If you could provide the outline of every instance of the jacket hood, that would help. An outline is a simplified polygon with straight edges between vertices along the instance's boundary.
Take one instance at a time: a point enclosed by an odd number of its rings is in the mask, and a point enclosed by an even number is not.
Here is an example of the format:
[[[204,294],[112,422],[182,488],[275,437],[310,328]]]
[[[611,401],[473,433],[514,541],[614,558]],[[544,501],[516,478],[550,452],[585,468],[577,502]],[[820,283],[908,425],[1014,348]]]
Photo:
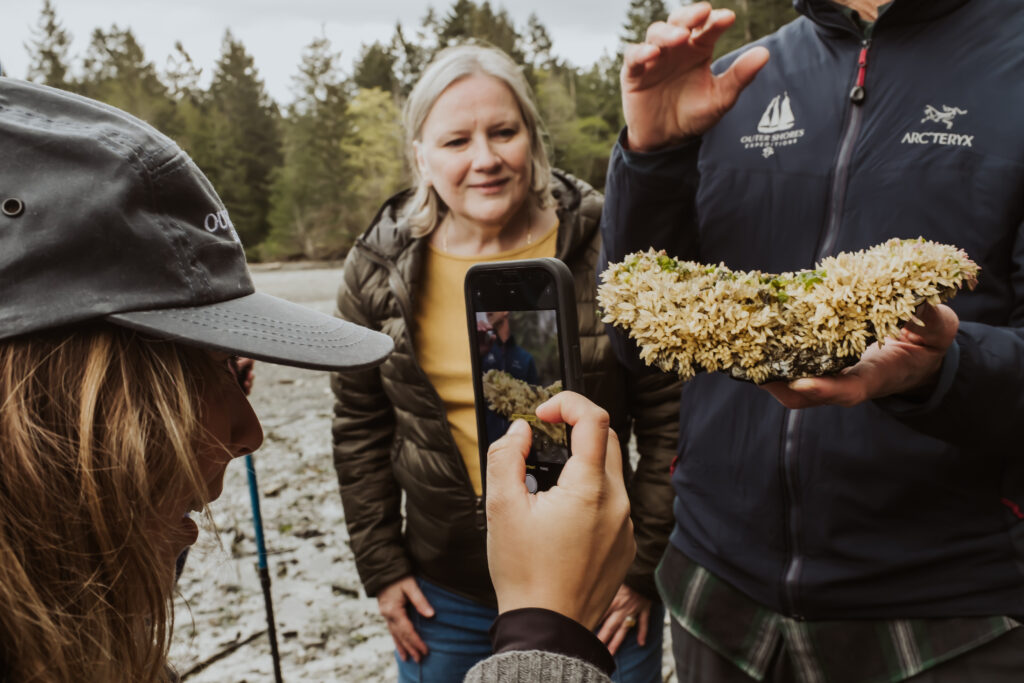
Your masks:
[[[969,0],[893,0],[884,11],[884,25],[923,23],[934,20],[951,12],[966,4]],[[835,31],[848,33],[857,31],[842,10],[840,4],[831,0],[793,0],[796,11],[805,16],[818,26],[829,31]]]

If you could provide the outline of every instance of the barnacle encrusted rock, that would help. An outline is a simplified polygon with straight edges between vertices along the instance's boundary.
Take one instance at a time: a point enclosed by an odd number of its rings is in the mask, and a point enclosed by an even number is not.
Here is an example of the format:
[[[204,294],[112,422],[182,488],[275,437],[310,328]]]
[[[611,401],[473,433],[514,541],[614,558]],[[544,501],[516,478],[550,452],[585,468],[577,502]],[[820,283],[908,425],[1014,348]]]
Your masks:
[[[484,398],[492,411],[511,420],[522,418],[530,423],[537,446],[542,447],[545,439],[562,446],[566,446],[566,433],[564,423],[544,423],[535,414],[536,407],[543,403],[562,390],[562,382],[559,380],[548,386],[533,385],[515,378],[507,372],[493,369],[486,372],[482,379]]]
[[[679,261],[654,250],[629,255],[622,263],[613,264],[604,272],[597,296],[606,322],[626,329],[640,347],[643,361],[689,380],[700,369],[726,372],[737,378],[758,383],[835,373],[856,362],[871,343],[898,336],[900,326],[914,318],[914,311],[922,302],[937,304],[952,297],[963,284],[974,289],[979,268],[961,249],[921,239],[909,240],[893,239],[869,249],[825,258],[812,270],[775,274],[733,271],[724,266]]]

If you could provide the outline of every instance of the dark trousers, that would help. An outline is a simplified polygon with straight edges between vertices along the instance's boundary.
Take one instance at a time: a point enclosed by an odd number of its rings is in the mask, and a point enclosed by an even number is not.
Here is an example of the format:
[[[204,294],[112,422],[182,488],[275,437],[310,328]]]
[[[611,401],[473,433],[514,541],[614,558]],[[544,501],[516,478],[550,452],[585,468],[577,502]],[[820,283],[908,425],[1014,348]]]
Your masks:
[[[1024,627],[1018,627],[986,644],[951,659],[906,680],[915,683],[1021,683],[1024,679]],[[678,683],[751,683],[754,679],[692,635],[672,619],[671,628],[672,647]],[[765,677],[764,683],[799,683],[788,653],[780,646]]]

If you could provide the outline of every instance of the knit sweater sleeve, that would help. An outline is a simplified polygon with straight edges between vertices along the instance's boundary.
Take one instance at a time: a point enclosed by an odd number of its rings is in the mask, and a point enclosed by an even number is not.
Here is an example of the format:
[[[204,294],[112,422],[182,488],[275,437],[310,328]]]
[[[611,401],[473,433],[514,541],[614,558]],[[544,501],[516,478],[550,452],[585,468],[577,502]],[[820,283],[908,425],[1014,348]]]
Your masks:
[[[491,626],[490,635],[494,655],[473,667],[464,679],[468,683],[603,683],[611,681],[608,675],[615,670],[614,660],[604,644],[586,627],[564,615],[542,608],[522,608],[502,613]]]
[[[513,651],[497,654],[477,664],[469,671],[464,679],[464,683],[610,683],[610,678],[599,668],[578,659],[557,653],[535,650]]]

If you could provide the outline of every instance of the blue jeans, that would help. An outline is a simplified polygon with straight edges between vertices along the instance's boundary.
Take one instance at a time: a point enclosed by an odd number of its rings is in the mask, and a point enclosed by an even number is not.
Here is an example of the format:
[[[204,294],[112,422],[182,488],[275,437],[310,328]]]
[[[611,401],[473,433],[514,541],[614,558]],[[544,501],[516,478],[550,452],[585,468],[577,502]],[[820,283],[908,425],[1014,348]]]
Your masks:
[[[435,612],[435,616],[428,619],[419,614],[411,605],[406,606],[409,617],[420,636],[429,649],[429,653],[418,664],[410,658],[404,662],[396,655],[400,683],[448,683],[461,681],[471,667],[492,654],[488,630],[497,615],[496,610],[455,594],[417,577],[417,583]],[[641,648],[636,641],[636,628],[632,629],[615,655],[616,671],[612,678],[615,683],[661,683],[661,669],[664,608],[659,602],[652,605],[647,644]]]

